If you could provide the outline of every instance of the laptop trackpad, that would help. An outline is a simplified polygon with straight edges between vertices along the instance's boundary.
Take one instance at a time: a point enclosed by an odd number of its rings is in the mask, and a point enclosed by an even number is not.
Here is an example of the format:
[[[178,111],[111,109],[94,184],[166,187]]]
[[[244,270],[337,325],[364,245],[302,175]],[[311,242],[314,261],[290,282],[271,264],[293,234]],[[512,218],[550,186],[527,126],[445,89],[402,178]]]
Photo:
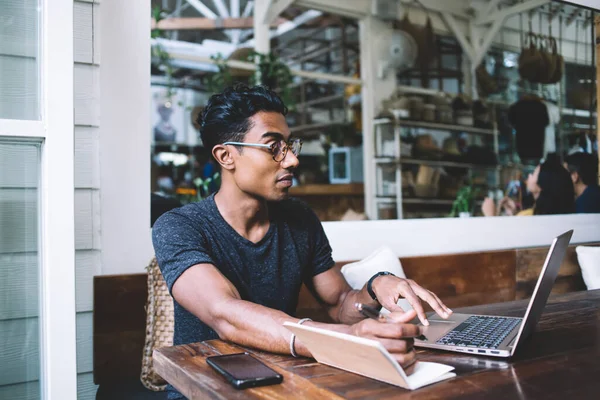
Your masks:
[[[429,319],[430,326],[426,326],[420,325],[423,331],[423,335],[427,338],[427,342],[431,343],[436,341],[459,324],[459,321],[445,320],[441,320]]]

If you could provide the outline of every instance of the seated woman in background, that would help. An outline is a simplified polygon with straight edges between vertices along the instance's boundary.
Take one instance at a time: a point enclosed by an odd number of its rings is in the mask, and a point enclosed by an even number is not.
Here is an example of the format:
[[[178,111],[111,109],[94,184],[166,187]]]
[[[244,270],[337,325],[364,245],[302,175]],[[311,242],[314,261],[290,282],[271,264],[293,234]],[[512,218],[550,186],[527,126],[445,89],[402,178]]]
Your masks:
[[[553,153],[548,155],[545,161],[537,166],[533,173],[529,175],[526,182],[527,190],[533,195],[535,202],[533,207],[518,212],[516,203],[510,198],[506,197],[501,200],[497,207],[492,199],[488,197],[483,201],[482,210],[484,216],[495,216],[503,212],[503,215],[514,215],[521,216],[567,214],[575,212],[575,197],[573,185],[569,172],[565,169],[556,155]]]

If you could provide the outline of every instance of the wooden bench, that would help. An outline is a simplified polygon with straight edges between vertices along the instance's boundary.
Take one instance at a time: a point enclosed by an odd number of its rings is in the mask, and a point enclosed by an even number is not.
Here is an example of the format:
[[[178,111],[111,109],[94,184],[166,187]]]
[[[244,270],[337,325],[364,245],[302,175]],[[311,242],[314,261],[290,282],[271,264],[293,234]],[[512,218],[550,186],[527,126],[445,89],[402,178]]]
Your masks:
[[[407,276],[438,295],[450,307],[471,306],[508,301],[530,297],[546,256],[548,248],[525,249],[433,256],[400,258],[404,270]],[[147,274],[99,276],[94,277],[94,325],[93,330],[94,382],[99,385],[115,385],[126,382],[139,382],[146,318],[145,308],[147,296]],[[574,246],[569,247],[553,289],[554,294],[585,290]],[[328,317],[319,304],[304,286],[300,294],[297,316],[308,316],[316,320],[327,321]],[[340,268],[348,262],[338,262],[334,268]]]

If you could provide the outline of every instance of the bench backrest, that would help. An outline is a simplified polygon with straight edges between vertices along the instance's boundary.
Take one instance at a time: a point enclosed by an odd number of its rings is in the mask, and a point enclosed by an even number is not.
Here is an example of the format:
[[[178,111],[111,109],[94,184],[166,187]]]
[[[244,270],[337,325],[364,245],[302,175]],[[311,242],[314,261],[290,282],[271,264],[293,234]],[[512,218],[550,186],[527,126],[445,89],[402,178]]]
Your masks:
[[[93,363],[94,383],[99,384],[111,384],[136,380],[140,379],[142,355],[145,338],[147,287],[147,274],[107,275],[94,277],[93,343]]]

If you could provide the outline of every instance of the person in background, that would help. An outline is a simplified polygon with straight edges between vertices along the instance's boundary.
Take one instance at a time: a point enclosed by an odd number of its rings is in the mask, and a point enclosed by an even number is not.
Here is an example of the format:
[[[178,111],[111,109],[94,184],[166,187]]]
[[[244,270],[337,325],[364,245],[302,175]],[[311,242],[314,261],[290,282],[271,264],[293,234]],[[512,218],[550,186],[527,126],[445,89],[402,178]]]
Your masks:
[[[158,218],[163,214],[168,211],[181,206],[183,204],[175,196],[175,184],[171,176],[172,172],[170,167],[166,165],[161,165],[158,170],[158,175],[156,183],[158,190],[152,193],[151,194],[151,228]]]
[[[412,339],[421,334],[421,327],[408,322],[417,316],[425,326],[429,324],[420,300],[425,301],[444,319],[452,313],[437,296],[414,282],[383,271],[374,275],[360,290],[352,290],[339,269],[333,267],[332,251],[322,225],[313,211],[305,204],[288,196],[301,147],[301,140],[293,139],[285,119],[287,109],[276,93],[264,87],[250,87],[239,85],[212,96],[203,113],[200,125],[203,142],[222,169],[221,188],[199,203],[192,203],[162,215],[155,223],[152,233],[158,263],[174,301],[174,345],[184,344],[219,338],[231,342],[275,353],[310,356],[308,349],[283,326],[283,322],[302,322],[309,325],[378,340],[403,367],[412,367],[416,356]],[[314,293],[335,323],[323,323],[294,317],[301,287],[304,282]],[[387,308],[397,323],[386,323],[366,318],[355,308],[355,303]],[[405,313],[396,303],[400,297],[406,298],[414,309]],[[169,385],[169,400],[183,397]]]
[[[575,213],[600,213],[600,187],[598,184],[598,157],[591,154],[582,152],[578,152],[567,156],[565,160],[564,166],[570,173],[574,188],[576,198],[575,203]]]
[[[522,216],[567,214],[575,212],[574,195],[574,190],[570,175],[561,164],[556,153],[550,153],[546,160],[537,166],[533,173],[529,174],[526,183],[527,191],[531,193],[535,201],[533,207],[519,211],[516,204],[513,199],[506,197],[501,200],[497,207],[491,198],[487,197],[483,202],[482,209],[484,216],[495,216],[501,213],[509,216],[513,215]]]

